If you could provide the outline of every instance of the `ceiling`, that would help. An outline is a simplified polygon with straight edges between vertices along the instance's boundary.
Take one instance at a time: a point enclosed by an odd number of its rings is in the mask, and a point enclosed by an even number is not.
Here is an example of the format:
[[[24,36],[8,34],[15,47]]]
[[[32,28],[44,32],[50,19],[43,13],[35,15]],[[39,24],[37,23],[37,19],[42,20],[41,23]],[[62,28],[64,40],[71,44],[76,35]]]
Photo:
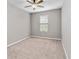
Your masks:
[[[61,8],[63,4],[63,0],[44,0],[44,2],[40,4],[44,6],[44,8],[41,8],[37,7],[36,10],[33,10],[32,7],[26,8],[24,8],[24,6],[28,5],[26,6],[31,5],[27,2],[25,1],[27,0],[8,0],[8,2],[24,10],[31,13],[44,11],[49,10],[60,8]]]

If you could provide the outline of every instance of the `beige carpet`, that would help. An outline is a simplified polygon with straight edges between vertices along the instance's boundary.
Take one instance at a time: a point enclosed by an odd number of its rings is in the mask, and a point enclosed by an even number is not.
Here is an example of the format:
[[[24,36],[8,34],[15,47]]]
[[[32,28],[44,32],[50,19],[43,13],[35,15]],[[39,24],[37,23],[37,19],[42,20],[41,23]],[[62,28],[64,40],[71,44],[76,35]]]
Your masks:
[[[15,45],[8,48],[8,59],[65,59],[65,55],[62,47],[61,41],[55,40],[41,39],[35,38],[31,38],[27,40],[25,40]]]

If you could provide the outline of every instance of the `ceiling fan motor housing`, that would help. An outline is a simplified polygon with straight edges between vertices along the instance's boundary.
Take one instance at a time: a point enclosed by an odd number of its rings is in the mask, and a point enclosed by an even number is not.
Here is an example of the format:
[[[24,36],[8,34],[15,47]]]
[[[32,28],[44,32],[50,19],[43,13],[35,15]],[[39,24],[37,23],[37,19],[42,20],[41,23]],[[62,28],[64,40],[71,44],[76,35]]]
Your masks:
[[[43,0],[27,0],[27,2],[34,4],[39,4],[43,2]]]

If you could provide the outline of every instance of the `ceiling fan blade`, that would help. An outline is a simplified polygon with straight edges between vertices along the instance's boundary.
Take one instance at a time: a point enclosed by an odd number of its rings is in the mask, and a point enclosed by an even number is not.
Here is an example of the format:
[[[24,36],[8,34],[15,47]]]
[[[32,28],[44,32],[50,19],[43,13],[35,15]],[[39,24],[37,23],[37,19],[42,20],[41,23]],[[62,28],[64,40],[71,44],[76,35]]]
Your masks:
[[[41,7],[43,8],[45,7],[41,5],[37,5],[37,7]]]
[[[43,0],[38,0],[34,3],[39,4],[43,2]]]
[[[32,4],[35,3],[28,0],[26,1]]]
[[[32,7],[31,6],[30,4],[29,6],[25,6],[24,8]]]

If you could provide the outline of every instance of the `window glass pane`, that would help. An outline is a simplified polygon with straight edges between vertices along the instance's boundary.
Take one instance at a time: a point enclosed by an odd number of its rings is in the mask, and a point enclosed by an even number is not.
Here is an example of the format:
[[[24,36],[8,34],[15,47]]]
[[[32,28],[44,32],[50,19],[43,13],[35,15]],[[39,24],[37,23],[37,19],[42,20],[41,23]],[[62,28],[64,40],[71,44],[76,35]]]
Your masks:
[[[47,32],[48,30],[48,24],[40,24],[40,31],[43,32]]]
[[[40,16],[40,23],[48,23],[48,16],[46,15],[44,16]]]

